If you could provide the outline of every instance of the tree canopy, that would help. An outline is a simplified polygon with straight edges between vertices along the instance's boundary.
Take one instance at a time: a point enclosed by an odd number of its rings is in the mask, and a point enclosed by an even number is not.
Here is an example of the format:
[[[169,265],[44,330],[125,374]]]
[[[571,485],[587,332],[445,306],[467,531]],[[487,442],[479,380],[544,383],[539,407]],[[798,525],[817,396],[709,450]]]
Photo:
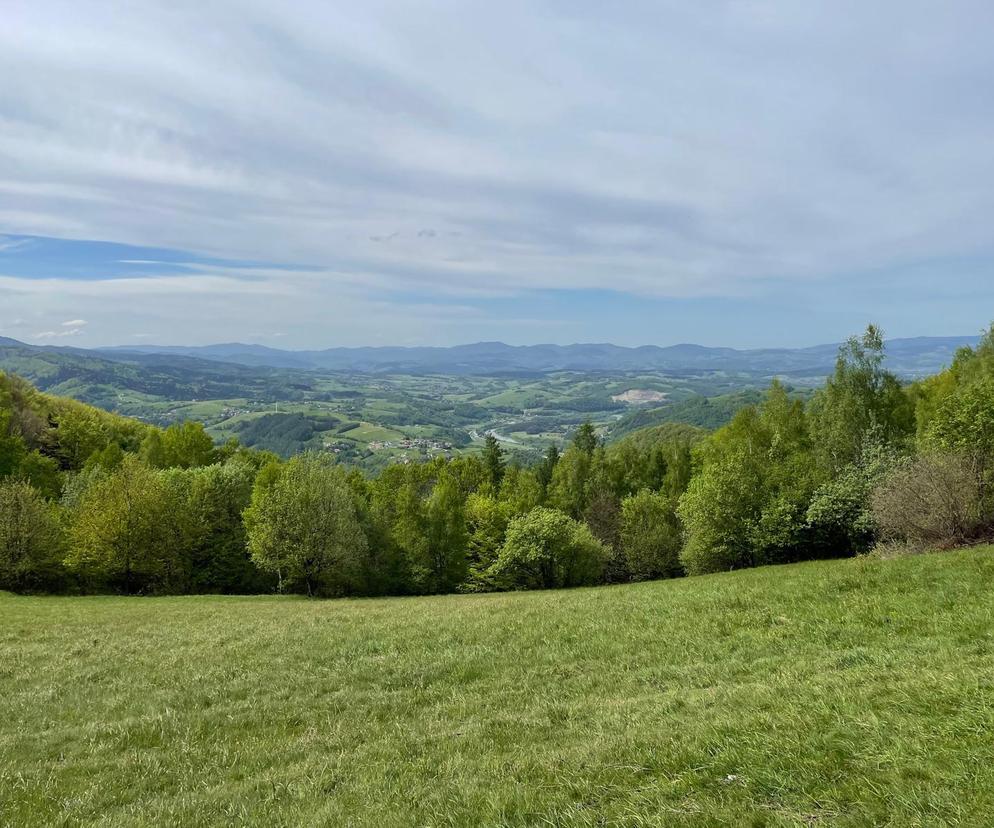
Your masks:
[[[715,432],[666,422],[606,443],[589,422],[577,428],[563,451],[554,445],[530,466],[508,456],[492,433],[480,452],[392,466],[369,478],[320,451],[283,458],[231,442],[216,447],[201,423],[180,422],[163,429],[39,392],[17,377],[0,374],[0,589],[152,593],[284,591],[321,596],[425,593],[559,587],[696,574],[868,551],[880,543],[955,545],[994,535],[994,327],[972,348],[960,349],[948,370],[904,385],[885,366],[882,334],[872,326],[842,346],[833,373],[807,403],[779,381]]]

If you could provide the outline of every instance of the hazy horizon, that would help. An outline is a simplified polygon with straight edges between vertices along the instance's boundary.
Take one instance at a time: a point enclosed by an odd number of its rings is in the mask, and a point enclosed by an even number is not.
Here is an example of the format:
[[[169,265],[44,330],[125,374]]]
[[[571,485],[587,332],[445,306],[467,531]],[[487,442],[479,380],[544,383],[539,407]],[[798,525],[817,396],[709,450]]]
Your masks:
[[[32,347],[64,347],[97,350],[129,349],[138,350],[155,348],[176,349],[205,349],[243,346],[251,348],[260,347],[289,353],[334,350],[387,349],[408,349],[427,348],[448,349],[467,348],[477,346],[501,346],[513,348],[540,348],[609,347],[636,350],[642,348],[668,349],[685,347],[742,351],[780,350],[795,351],[839,347],[845,340],[809,343],[793,346],[762,346],[716,345],[703,341],[657,342],[645,342],[634,344],[621,344],[609,341],[579,341],[516,343],[499,340],[479,340],[454,343],[450,345],[407,345],[396,343],[318,346],[309,348],[295,348],[278,344],[245,340],[213,341],[198,343],[176,342],[138,342],[130,343],[112,342],[89,344],[64,341],[30,342],[7,336],[0,330],[0,339],[7,338]],[[906,342],[921,340],[950,341],[962,340],[977,341],[984,331],[971,334],[928,335],[901,337],[885,337],[885,343]]]

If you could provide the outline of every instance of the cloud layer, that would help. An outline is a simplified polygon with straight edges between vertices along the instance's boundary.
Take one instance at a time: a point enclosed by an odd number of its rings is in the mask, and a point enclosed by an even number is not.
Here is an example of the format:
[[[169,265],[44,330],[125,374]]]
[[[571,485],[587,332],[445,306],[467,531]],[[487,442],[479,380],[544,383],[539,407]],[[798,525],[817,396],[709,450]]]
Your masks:
[[[394,341],[464,341],[475,329],[517,340],[555,339],[562,313],[532,319],[527,302],[538,291],[613,291],[667,307],[790,295],[905,272],[958,273],[963,294],[993,276],[994,126],[992,3],[837,0],[802,4],[770,1],[589,3],[579,2],[292,4],[292,11],[264,2],[115,4],[10,0],[0,39],[0,233],[0,289],[9,300],[9,318],[36,317],[48,335],[64,320],[84,315],[105,341],[147,334],[202,341],[218,338],[210,316],[224,306],[237,339],[291,328],[294,345],[331,345],[377,336],[380,323],[358,325],[355,314],[375,314]],[[203,257],[194,273],[149,273],[153,261],[122,260],[110,285],[87,284],[51,263],[46,285],[3,269],[5,249],[19,234],[112,241]],[[98,304],[117,296],[124,318],[116,322]],[[580,339],[620,338],[615,331],[569,330]],[[935,287],[930,276],[908,302],[925,304]],[[496,311],[506,296],[521,300],[515,312]],[[719,321],[701,339],[722,341]]]

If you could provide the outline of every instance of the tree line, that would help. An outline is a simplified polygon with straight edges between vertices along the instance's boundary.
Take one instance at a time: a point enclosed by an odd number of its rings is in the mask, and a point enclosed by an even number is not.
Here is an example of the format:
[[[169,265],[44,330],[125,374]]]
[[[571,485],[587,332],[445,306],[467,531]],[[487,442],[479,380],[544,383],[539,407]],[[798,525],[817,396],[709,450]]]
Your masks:
[[[806,404],[776,380],[758,404],[743,407],[729,424],[713,432],[675,423],[649,428],[606,446],[589,423],[580,427],[563,453],[553,447],[531,467],[508,462],[498,442],[490,436],[482,453],[390,467],[370,478],[317,452],[284,459],[231,442],[216,447],[200,424],[187,422],[163,429],[39,392],[17,376],[0,374],[0,588],[17,591],[120,592],[129,594],[293,592],[324,596],[414,594],[564,587],[692,575],[760,565],[860,554],[879,546],[916,549],[966,544],[988,538],[994,523],[990,481],[994,468],[994,326],[975,348],[960,349],[948,370],[907,385],[885,370],[883,336],[873,326],[841,347],[834,372]]]

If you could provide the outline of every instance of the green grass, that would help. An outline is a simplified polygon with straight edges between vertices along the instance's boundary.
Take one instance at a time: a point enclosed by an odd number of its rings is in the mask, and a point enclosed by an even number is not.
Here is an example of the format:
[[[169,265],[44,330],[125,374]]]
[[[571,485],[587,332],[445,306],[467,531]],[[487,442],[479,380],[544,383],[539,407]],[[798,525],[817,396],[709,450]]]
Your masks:
[[[872,559],[813,563],[667,582],[560,592],[323,602],[288,598],[0,598],[0,825],[579,825],[986,825],[994,803],[994,548],[886,561]]]
[[[361,421],[358,427],[340,436],[358,442],[365,443],[380,440],[378,441],[397,440],[401,439],[405,436],[401,431],[376,425],[365,421]]]

